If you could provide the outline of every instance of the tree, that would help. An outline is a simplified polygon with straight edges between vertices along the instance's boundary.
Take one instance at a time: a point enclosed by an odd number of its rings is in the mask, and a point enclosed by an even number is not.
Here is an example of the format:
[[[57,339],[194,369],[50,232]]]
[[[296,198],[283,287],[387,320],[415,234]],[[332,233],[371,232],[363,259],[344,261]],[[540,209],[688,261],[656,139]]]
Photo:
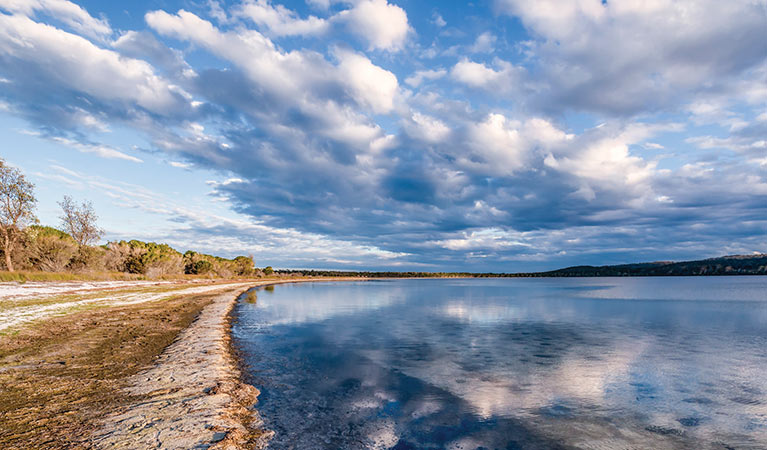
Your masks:
[[[7,271],[14,271],[12,258],[12,254],[25,228],[36,221],[34,213],[36,202],[33,191],[35,186],[26,179],[20,170],[6,165],[4,161],[0,158],[0,232]]]
[[[62,201],[58,203],[62,209],[62,214],[60,217],[64,229],[77,243],[81,247],[86,246],[100,238],[104,232],[95,224],[98,218],[94,211],[92,203],[84,200],[80,205],[76,204],[70,196],[65,195]]]
[[[240,276],[252,276],[255,270],[254,267],[254,263],[253,256],[252,255],[248,256],[238,256],[233,259],[235,273]]]

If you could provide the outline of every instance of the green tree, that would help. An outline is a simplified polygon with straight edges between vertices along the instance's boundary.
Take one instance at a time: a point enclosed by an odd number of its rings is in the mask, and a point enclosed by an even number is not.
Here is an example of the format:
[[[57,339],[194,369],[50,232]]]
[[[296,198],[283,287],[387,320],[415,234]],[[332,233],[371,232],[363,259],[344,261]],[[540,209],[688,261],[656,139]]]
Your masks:
[[[255,262],[254,264],[253,256],[237,256],[233,261],[234,265],[235,273],[240,276],[249,276],[253,275]]]
[[[6,268],[10,271],[14,271],[12,255],[26,227],[37,221],[34,212],[36,201],[34,194],[34,185],[26,179],[20,170],[9,166],[0,158],[0,235],[2,242]]]
[[[271,276],[274,272],[273,268],[271,266],[267,266],[263,271],[266,276]]]

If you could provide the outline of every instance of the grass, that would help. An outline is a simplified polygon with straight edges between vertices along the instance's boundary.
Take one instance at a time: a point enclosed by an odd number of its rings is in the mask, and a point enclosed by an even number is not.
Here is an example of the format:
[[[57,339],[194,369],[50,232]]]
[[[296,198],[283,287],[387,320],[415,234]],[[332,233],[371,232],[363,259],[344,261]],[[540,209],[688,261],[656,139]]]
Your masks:
[[[0,271],[0,282],[51,282],[74,281],[102,281],[125,280],[143,280],[147,278],[142,275],[131,274],[118,272],[94,272],[80,273],[58,272],[26,271],[16,271],[12,272],[4,271]]]
[[[149,365],[199,313],[211,301],[212,295],[174,296],[166,300],[111,308],[86,309],[75,314],[52,318],[0,338],[0,448],[57,448],[78,449],[91,448],[88,438],[103,415],[139,399],[129,397],[122,388],[126,385],[127,379]]]
[[[161,281],[165,280],[170,281],[186,281],[205,279],[212,280],[228,280],[225,278],[221,278],[211,274],[203,275],[179,274],[167,275],[151,278],[141,274],[133,274],[121,272],[54,272],[32,271],[16,271],[12,272],[4,271],[0,271],[0,282],[52,282],[75,281],[131,281],[142,280]],[[258,281],[283,279],[279,276],[275,275],[261,278],[239,277],[232,277],[231,280],[256,280]]]

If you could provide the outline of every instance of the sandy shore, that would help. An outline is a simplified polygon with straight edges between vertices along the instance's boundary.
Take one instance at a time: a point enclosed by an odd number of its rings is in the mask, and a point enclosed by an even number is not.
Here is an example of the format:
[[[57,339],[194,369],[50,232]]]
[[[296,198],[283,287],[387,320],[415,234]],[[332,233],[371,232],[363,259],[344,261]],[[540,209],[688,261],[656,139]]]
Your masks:
[[[86,449],[203,448],[251,449],[263,446],[271,434],[261,429],[259,417],[253,408],[259,393],[257,389],[241,381],[241,370],[230,339],[230,314],[240,294],[251,287],[282,283],[354,280],[350,277],[272,280],[232,280],[213,283],[125,283],[28,285],[29,290],[2,295],[3,288],[21,290],[13,284],[0,286],[0,448]]]
[[[144,400],[107,416],[93,440],[96,448],[109,449],[161,448],[166,449],[187,449],[194,448],[227,449],[260,448],[266,445],[272,433],[260,429],[260,420],[257,412],[251,408],[256,402],[259,391],[254,387],[242,382],[240,368],[231,348],[229,316],[239,294],[245,291],[245,286],[229,289],[218,294],[193,323],[179,335],[178,339],[162,353],[154,366],[131,377],[128,388],[130,395]],[[289,280],[250,283],[248,287],[291,282],[320,281],[335,281],[331,279],[318,280]]]
[[[142,402],[109,415],[93,438],[96,448],[123,449],[153,448],[174,449],[207,448],[253,448],[264,434],[257,431],[258,421],[257,415],[246,409],[255,403],[258,392],[254,387],[241,383],[236,363],[230,355],[227,317],[237,298],[247,287],[243,286],[228,289],[218,294],[193,323],[177,337],[177,341],[164,351],[154,366],[133,376],[129,381],[127,391],[135,398],[143,398]]]

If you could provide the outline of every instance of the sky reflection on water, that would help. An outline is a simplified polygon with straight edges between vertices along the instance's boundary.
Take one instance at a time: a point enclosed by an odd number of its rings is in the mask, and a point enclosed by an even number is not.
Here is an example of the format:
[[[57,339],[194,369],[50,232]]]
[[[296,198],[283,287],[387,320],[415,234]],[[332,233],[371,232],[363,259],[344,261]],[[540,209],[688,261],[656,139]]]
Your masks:
[[[244,355],[251,381],[263,391],[258,407],[268,427],[276,432],[271,448],[617,448],[765,448],[767,430],[767,278],[701,278],[457,280],[405,280],[277,286],[273,292],[258,290],[256,303],[239,303],[234,330],[235,342]]]

